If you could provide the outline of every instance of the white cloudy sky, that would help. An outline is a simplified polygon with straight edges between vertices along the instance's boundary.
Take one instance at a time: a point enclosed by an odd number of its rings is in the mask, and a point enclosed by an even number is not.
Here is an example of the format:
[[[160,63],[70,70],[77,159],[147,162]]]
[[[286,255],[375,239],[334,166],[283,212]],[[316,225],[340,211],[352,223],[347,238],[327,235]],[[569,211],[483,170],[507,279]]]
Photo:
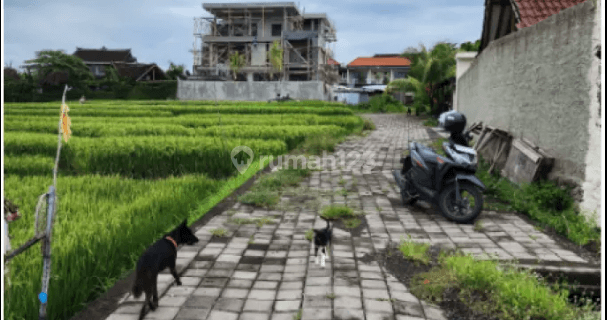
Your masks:
[[[166,69],[171,61],[182,64],[191,70],[192,55],[189,51],[193,44],[193,17],[210,16],[202,7],[202,1],[194,0],[147,1],[95,0],[5,0],[3,10],[4,18],[3,41],[4,65],[20,66],[24,60],[34,58],[35,51],[47,49],[61,49],[71,54],[77,47],[98,48],[104,46],[109,49],[130,48],[139,62],[154,62]],[[307,13],[318,12],[326,13],[336,25],[338,41],[334,45],[336,59],[342,63],[348,63],[357,57],[379,53],[398,53],[410,46],[416,46],[420,43],[430,46],[438,41],[448,41],[456,43],[480,39],[484,9],[482,0],[382,0],[374,1],[352,0],[308,0],[299,2],[299,8]],[[244,2],[215,0],[209,2]]]

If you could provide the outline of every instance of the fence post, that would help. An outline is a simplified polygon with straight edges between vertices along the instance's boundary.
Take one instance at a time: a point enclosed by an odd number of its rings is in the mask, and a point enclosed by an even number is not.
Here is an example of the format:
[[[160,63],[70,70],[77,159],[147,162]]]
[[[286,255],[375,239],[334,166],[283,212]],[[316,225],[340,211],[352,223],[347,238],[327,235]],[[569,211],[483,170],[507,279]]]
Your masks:
[[[47,221],[45,235],[42,245],[43,263],[42,288],[39,297],[41,304],[39,314],[39,320],[46,320],[47,316],[46,310],[48,297],[48,286],[50,278],[51,264],[51,238],[54,213],[55,213],[55,187],[50,185],[47,195]]]

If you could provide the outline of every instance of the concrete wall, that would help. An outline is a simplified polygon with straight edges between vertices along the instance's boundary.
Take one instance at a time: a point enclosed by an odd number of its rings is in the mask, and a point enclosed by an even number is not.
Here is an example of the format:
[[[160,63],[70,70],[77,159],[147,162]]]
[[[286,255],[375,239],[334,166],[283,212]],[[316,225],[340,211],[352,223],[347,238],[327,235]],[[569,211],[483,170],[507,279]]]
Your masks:
[[[461,52],[456,54],[456,83],[459,78],[465,73],[472,64],[478,52]],[[457,111],[457,91],[455,91],[453,99],[453,109]]]
[[[216,100],[257,101],[265,101],[276,98],[278,92],[283,96],[289,95],[292,99],[307,100],[328,100],[330,96],[330,92],[325,93],[325,89],[322,81],[292,81],[272,82],[216,81],[178,81],[177,96],[178,100]]]
[[[565,10],[533,26],[523,29],[493,42],[481,53],[470,67],[457,81],[457,108],[466,115],[470,124],[479,121],[509,131],[516,137],[525,137],[547,151],[557,159],[550,178],[562,178],[583,187],[583,208],[592,211],[600,208],[600,203],[591,199],[600,199],[601,195],[596,193],[602,175],[596,174],[600,167],[600,114],[600,108],[597,104],[596,86],[598,66],[595,55],[598,16],[592,1],[588,1]]]

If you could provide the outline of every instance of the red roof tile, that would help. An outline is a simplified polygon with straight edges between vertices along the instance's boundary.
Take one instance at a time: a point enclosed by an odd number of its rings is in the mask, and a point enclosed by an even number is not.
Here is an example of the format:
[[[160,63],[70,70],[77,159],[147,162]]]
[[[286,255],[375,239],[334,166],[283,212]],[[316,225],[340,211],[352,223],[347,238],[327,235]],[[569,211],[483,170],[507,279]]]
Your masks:
[[[339,65],[339,63],[333,59],[329,58],[327,60],[327,64],[332,65]]]
[[[348,64],[348,67],[358,67],[375,66],[398,67],[403,67],[410,66],[411,63],[409,59],[402,57],[359,57]]]
[[[551,16],[560,12],[561,10],[572,7],[578,4],[587,1],[585,0],[515,0],[520,16],[520,22],[516,25],[520,29],[531,26]]]

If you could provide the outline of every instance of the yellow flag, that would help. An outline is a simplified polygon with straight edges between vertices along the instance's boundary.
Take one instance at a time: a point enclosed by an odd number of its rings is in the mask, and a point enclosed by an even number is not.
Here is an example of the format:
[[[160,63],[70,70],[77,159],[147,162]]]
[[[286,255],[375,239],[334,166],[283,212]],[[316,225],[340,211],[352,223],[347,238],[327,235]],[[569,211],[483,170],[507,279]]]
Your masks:
[[[69,110],[67,104],[63,104],[62,107],[61,126],[64,140],[66,143],[71,135],[71,131],[70,127],[71,125],[71,121],[67,113]]]

